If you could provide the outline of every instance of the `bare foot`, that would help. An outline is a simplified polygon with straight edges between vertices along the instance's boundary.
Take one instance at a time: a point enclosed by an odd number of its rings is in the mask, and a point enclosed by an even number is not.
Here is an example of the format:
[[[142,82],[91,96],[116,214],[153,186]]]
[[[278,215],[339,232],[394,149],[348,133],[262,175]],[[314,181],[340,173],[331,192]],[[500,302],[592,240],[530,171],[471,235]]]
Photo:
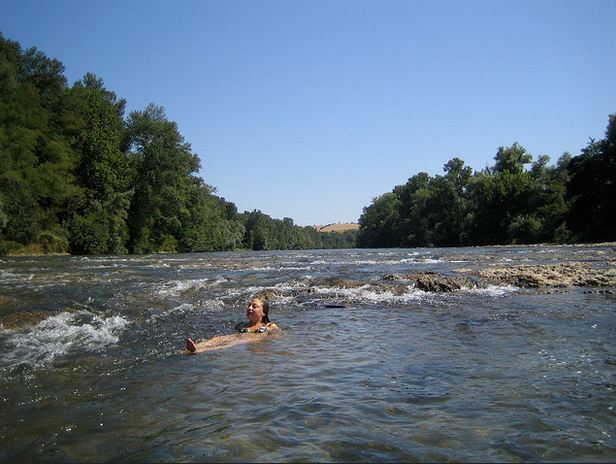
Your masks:
[[[190,353],[194,353],[196,350],[196,345],[194,341],[190,338],[187,338],[186,341],[186,348]]]

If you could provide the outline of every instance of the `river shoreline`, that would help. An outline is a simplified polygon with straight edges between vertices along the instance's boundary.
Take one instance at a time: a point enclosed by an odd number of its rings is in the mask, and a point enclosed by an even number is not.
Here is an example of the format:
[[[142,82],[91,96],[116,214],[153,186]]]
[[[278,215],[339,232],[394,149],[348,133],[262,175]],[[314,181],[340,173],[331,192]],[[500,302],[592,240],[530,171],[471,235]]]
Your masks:
[[[448,247],[440,247],[443,249],[464,249],[468,248],[473,249],[489,247],[492,248],[516,248],[525,247],[532,248],[555,247],[616,247],[616,242],[610,241],[608,242],[586,243],[556,244],[547,243],[531,244],[524,244],[518,245],[514,244],[494,245],[480,245],[470,246]],[[0,255],[0,258],[5,257],[34,257],[47,256],[51,257],[56,256],[87,256],[91,257],[104,256],[141,256],[140,254],[134,253],[128,253],[120,255],[89,255],[73,254],[66,252],[54,252],[50,253],[38,252],[32,252],[26,249],[22,252],[18,251]],[[150,255],[160,255],[179,254],[171,252],[157,252]],[[248,249],[236,249],[234,250],[229,250],[229,252],[255,251]],[[438,249],[430,247],[425,248],[421,247],[419,249]],[[392,248],[395,249],[407,249],[405,248]],[[271,251],[283,251],[281,250],[268,250]],[[211,252],[202,252],[206,254]],[[379,250],[375,248],[372,250]],[[413,248],[407,248],[412,250]]]

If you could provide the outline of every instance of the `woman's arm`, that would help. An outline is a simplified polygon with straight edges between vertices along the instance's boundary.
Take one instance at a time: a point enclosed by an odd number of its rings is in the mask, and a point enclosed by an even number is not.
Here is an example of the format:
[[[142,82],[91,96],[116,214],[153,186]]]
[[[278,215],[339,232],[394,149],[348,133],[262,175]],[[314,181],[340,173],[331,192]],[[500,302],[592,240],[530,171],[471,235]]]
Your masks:
[[[194,343],[196,344],[196,350],[190,354],[212,351],[226,348],[237,345],[249,343],[255,341],[259,337],[249,337],[241,336],[238,334],[230,334],[232,335],[216,336],[212,338]],[[184,353],[190,353],[187,349]]]

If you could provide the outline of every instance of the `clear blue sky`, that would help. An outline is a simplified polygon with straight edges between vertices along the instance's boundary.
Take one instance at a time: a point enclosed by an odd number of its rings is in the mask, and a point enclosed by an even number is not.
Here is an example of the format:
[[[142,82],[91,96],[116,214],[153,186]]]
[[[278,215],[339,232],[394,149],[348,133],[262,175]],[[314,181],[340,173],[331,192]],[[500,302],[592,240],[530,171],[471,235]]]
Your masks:
[[[69,85],[90,71],[102,78],[107,88],[128,101],[128,110],[142,110],[150,102],[163,106],[202,161],[201,177],[241,211],[258,209],[276,218],[291,217],[299,225],[356,221],[375,196],[385,193],[420,171],[441,175],[444,163],[456,155],[477,171],[492,163],[498,147],[520,142],[535,158],[546,153],[554,163],[566,150],[576,156],[591,138],[603,138],[609,114],[616,113],[616,0],[449,1],[377,0],[168,0],[164,1],[96,0],[1,0],[0,29],[5,37],[19,42],[24,49],[33,46],[64,63]]]

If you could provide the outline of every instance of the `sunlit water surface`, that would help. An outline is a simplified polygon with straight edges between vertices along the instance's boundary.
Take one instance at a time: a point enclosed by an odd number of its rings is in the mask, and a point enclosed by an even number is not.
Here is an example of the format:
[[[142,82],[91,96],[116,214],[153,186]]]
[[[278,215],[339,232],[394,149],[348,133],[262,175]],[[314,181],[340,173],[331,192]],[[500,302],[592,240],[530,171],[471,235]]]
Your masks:
[[[5,258],[0,259],[0,314],[31,312],[52,314],[31,326],[0,330],[1,461],[200,461],[616,461],[615,411],[616,401],[616,295],[568,288],[552,292],[504,287],[436,294],[410,288],[402,293],[378,291],[371,285],[387,274],[432,271],[453,275],[495,265],[560,262],[564,260],[595,261],[615,256],[613,249],[597,247],[524,247],[505,248],[309,251],[134,256]],[[199,339],[231,333],[234,324],[245,317],[245,304],[252,294],[268,288],[276,290],[271,317],[285,329],[282,337],[262,336],[264,341],[195,356],[180,354],[186,336]],[[348,289],[314,285],[315,279],[346,278],[366,285]]]

